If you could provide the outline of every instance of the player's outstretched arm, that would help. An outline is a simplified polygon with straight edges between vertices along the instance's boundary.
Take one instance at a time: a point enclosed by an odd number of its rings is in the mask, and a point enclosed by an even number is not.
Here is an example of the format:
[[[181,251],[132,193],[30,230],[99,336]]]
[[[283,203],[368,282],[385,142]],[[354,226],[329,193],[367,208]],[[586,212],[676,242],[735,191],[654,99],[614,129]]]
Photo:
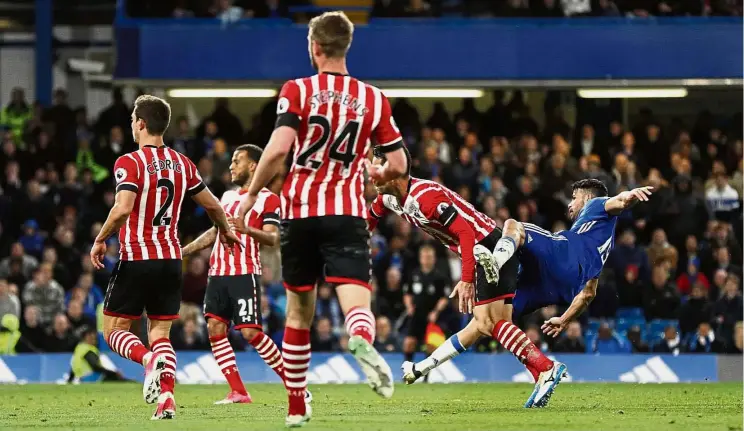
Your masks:
[[[598,284],[598,279],[591,279],[577,296],[573,300],[568,309],[559,317],[554,317],[544,322],[542,329],[545,334],[556,337],[566,328],[568,324],[581,314],[588,306],[596,296]]]
[[[214,244],[217,237],[218,232],[216,227],[212,227],[182,249],[182,255],[185,257],[204,249]]]
[[[204,208],[210,218],[214,223],[221,237],[228,246],[238,245],[242,248],[244,246],[232,230],[225,213],[224,210],[217,199],[206,186],[198,193],[192,196],[192,199],[199,205]]]
[[[637,203],[643,201],[648,201],[654,187],[646,186],[623,192],[613,197],[606,200],[605,205],[605,209],[609,215],[619,215],[623,211],[629,209]]]
[[[116,193],[114,205],[111,209],[105,222],[95,240],[92,248],[90,254],[91,261],[98,270],[104,268],[103,261],[106,251],[106,246],[105,241],[117,232],[123,226],[133,209],[137,195],[135,192],[128,190],[121,190]]]

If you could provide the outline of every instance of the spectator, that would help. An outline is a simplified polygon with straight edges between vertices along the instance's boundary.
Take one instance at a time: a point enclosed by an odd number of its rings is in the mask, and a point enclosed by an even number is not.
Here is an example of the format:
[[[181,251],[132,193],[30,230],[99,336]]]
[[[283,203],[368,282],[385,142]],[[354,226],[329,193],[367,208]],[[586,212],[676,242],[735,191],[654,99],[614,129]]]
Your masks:
[[[627,266],[622,273],[622,277],[619,281],[617,290],[618,298],[618,305],[621,307],[642,307],[643,305],[644,290],[648,287],[643,281],[639,279],[639,268],[635,265],[632,264]]]
[[[590,352],[600,354],[631,353],[631,346],[627,339],[626,339],[611,329],[608,323],[604,322],[599,327],[597,336],[590,346]]]
[[[703,273],[699,272],[700,262],[698,258],[693,258],[688,263],[686,272],[680,274],[676,281],[677,286],[681,295],[686,295],[690,293],[693,286],[698,285],[702,286],[705,290],[705,295],[711,286],[707,278]]]
[[[31,305],[26,305],[23,311],[23,321],[21,327],[22,336],[18,344],[16,349],[18,353],[43,352],[45,347],[46,335],[45,330],[40,321],[40,311],[38,307]]]
[[[741,355],[744,350],[744,322],[740,321],[735,324],[733,342],[729,346],[728,353]]]
[[[701,284],[697,283],[693,287],[691,291],[690,296],[687,301],[683,304],[680,310],[680,332],[685,336],[695,331],[699,324],[703,322],[710,322],[712,315],[712,308],[707,296],[707,290]]]
[[[22,294],[24,306],[36,306],[39,310],[39,320],[42,325],[51,324],[56,314],[65,312],[64,299],[64,291],[57,281],[52,278],[52,267],[48,264],[42,264],[34,274],[32,281],[28,282],[24,288]]]
[[[23,246],[25,251],[30,255],[37,259],[41,258],[44,240],[44,239],[40,232],[38,231],[39,227],[38,223],[32,219],[28,219],[23,226],[23,236],[18,240]]]
[[[172,345],[175,350],[209,350],[209,343],[203,330],[198,326],[195,318],[188,318],[183,320],[181,324],[175,325],[172,334]]]
[[[12,291],[10,286],[7,280],[0,278],[0,319],[6,315],[12,315],[20,319],[21,311],[21,305],[17,293]]]
[[[665,328],[663,338],[654,344],[651,349],[651,352],[656,353],[668,353],[676,356],[680,353],[681,345],[679,334],[674,326],[669,326]]]
[[[284,325],[284,316],[280,310],[272,303],[269,297],[262,293],[261,300],[261,309],[263,324],[263,331],[271,337],[276,342],[277,335],[281,336],[280,332]]]
[[[26,146],[22,138],[27,123],[32,117],[32,110],[25,100],[25,93],[23,89],[17,87],[12,90],[11,96],[11,100],[7,107],[0,112],[0,123],[6,130],[10,130],[13,141],[18,149],[24,150]]]
[[[65,296],[65,301],[68,305],[73,300],[77,300],[81,302],[83,306],[83,312],[85,316],[95,321],[97,308],[99,304],[103,303],[104,297],[100,288],[93,283],[93,275],[90,273],[82,273],[79,278],[76,287],[70,291]]]
[[[648,353],[650,349],[647,343],[643,340],[641,327],[638,325],[634,325],[627,332],[626,336],[630,343],[631,347],[632,353]]]
[[[706,191],[706,198],[708,206],[714,214],[715,218],[722,221],[730,222],[734,221],[736,217],[740,212],[740,197],[738,193],[730,184],[726,175],[721,173],[715,176],[715,185]]]
[[[343,320],[343,314],[337,298],[333,295],[333,291],[330,285],[324,284],[319,287],[317,295],[315,316],[318,318],[326,318],[330,320],[334,333],[340,333],[341,327]]]
[[[616,246],[612,251],[606,265],[614,270],[619,279],[624,278],[625,273],[628,269],[632,265],[638,272],[638,277],[645,281],[649,279],[650,271],[649,269],[648,256],[645,250],[637,245],[637,238],[632,229],[626,229],[620,233]]]
[[[678,245],[682,244],[688,235],[697,233],[701,225],[705,226],[709,217],[708,210],[702,199],[693,194],[691,177],[687,174],[677,175],[673,181],[674,189],[674,196],[670,205],[665,212],[668,217],[667,222],[666,231],[672,244]]]
[[[71,326],[74,332],[86,326],[91,327],[95,327],[95,318],[91,318],[87,316],[83,313],[83,305],[82,301],[76,299],[68,302],[66,315]]]
[[[381,316],[376,318],[376,336],[374,344],[375,349],[381,352],[394,352],[399,350],[399,343],[392,331],[390,320],[386,316]]]
[[[44,248],[42,256],[42,263],[49,264],[53,269],[53,279],[57,280],[64,288],[69,288],[71,285],[70,274],[67,268],[58,262],[58,258],[56,249],[50,245]],[[88,256],[84,257],[88,259]]]
[[[668,270],[662,265],[657,265],[652,269],[651,286],[645,289],[643,300],[646,320],[659,319],[673,319],[677,317],[677,310],[679,306],[680,299],[674,286],[670,283]]]
[[[461,147],[458,153],[458,160],[452,168],[452,179],[449,185],[453,188],[458,188],[464,186],[472,190],[476,190],[477,179],[479,170],[477,166],[473,161],[472,151],[467,147]]]
[[[0,278],[8,278],[11,272],[11,262],[15,260],[20,263],[20,270],[23,277],[29,278],[38,266],[38,260],[32,256],[26,253],[22,243],[18,242],[11,246],[10,256],[0,261]]]
[[[76,342],[71,331],[70,324],[65,314],[61,313],[54,316],[53,323],[47,339],[44,343],[45,349],[48,352],[72,352],[76,343]]]
[[[338,337],[333,334],[333,328],[330,319],[322,317],[316,320],[315,329],[313,332],[311,345],[313,351],[326,352],[336,351],[340,350]]]
[[[713,307],[713,320],[716,326],[716,331],[727,339],[731,338],[733,326],[744,316],[744,311],[741,292],[739,287],[740,283],[738,275],[730,274],[726,279],[722,295],[715,303]]]
[[[710,323],[706,322],[701,322],[698,326],[697,331],[689,338],[688,351],[690,353],[724,353],[726,349],[726,345],[716,334],[711,327]]]
[[[678,255],[677,249],[667,241],[667,237],[665,231],[661,228],[654,230],[651,241],[647,249],[650,264],[654,266],[659,265],[666,266],[667,270],[674,271],[676,270]]]
[[[581,329],[581,324],[575,321],[568,324],[565,335],[555,343],[553,350],[556,353],[584,353],[586,349],[582,335]]]

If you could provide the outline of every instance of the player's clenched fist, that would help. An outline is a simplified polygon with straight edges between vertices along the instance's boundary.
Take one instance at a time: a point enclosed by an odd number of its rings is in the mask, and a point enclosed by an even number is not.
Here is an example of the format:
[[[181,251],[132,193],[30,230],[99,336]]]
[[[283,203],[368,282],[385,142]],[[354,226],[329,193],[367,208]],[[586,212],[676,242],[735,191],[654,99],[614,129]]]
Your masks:
[[[466,313],[471,314],[473,309],[474,287],[473,283],[471,283],[460,281],[455,287],[450,295],[450,298],[457,296],[459,301],[458,308],[461,313]]]

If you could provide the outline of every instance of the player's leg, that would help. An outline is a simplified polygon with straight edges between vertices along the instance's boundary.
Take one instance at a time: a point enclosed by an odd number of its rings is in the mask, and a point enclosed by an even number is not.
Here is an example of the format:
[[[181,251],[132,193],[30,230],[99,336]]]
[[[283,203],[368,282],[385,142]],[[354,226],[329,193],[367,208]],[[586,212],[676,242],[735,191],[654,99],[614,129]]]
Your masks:
[[[245,388],[236,364],[234,351],[227,337],[227,332],[234,313],[234,309],[229,290],[230,281],[240,277],[218,276],[213,276],[209,278],[205,294],[204,310],[212,353],[231,390],[229,394],[222,400],[215,402],[215,404],[248,403],[252,401]]]
[[[115,267],[111,275],[107,288],[104,301],[103,322],[104,338],[112,350],[121,356],[145,366],[147,361],[152,356],[137,336],[130,332],[132,321],[140,318],[144,309],[144,302],[143,293],[133,276],[133,271],[137,269],[131,267],[132,262],[120,261]]]
[[[373,346],[375,335],[375,318],[371,311],[371,288],[369,284],[371,268],[369,242],[369,235],[364,218],[346,216],[321,217],[323,224],[320,233],[322,240],[320,248],[325,266],[326,281],[337,285],[336,290],[340,305],[345,315],[345,325],[349,340],[349,349],[366,375],[370,386],[377,393],[386,398],[392,397],[394,389],[392,371],[384,359]]]
[[[318,227],[318,218],[283,220],[281,227],[282,274],[287,295],[285,330],[282,346],[282,356],[284,363],[284,383],[287,390],[289,408],[285,423],[289,427],[302,426],[309,421],[312,413],[310,406],[305,404],[305,396],[307,384],[307,374],[311,357],[310,330],[315,311],[316,285],[322,274],[323,264],[317,244],[315,240]]]
[[[236,305],[234,317],[235,328],[240,330],[245,340],[249,342],[264,361],[283,381],[284,377],[284,364],[281,353],[273,341],[263,331],[261,311],[261,301],[259,276],[253,274],[240,277],[239,285],[231,286],[231,297]]]
[[[179,314],[182,286],[182,263],[180,259],[144,261],[144,270],[139,281],[148,291],[145,304],[148,317],[148,335],[150,346],[156,358],[163,357],[164,361],[163,369],[159,376],[160,394],[157,399],[158,407],[152,419],[172,419],[175,415],[176,406],[174,396],[177,359],[170,340],[172,321],[177,319]]]

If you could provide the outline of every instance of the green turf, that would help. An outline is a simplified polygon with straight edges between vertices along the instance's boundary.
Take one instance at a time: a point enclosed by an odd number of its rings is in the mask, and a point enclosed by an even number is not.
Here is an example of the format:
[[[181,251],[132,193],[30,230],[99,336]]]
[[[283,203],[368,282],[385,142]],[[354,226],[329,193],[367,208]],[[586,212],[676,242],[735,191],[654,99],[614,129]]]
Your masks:
[[[467,384],[398,386],[393,400],[381,400],[363,385],[314,385],[314,418],[305,429],[328,430],[425,430],[429,431],[462,430],[718,430],[742,430],[742,384],[679,384],[675,385],[569,384],[559,386],[549,408],[540,410],[521,408],[532,386],[524,384]],[[149,420],[154,408],[142,402],[140,385],[130,384],[60,386],[54,385],[0,386],[0,430],[39,428],[50,429],[207,430],[274,430],[282,428],[285,412],[284,389],[278,385],[251,385],[249,389],[254,399],[253,405],[215,406],[211,403],[225,395],[227,386],[178,386],[176,394],[178,410],[176,420],[155,422]]]

